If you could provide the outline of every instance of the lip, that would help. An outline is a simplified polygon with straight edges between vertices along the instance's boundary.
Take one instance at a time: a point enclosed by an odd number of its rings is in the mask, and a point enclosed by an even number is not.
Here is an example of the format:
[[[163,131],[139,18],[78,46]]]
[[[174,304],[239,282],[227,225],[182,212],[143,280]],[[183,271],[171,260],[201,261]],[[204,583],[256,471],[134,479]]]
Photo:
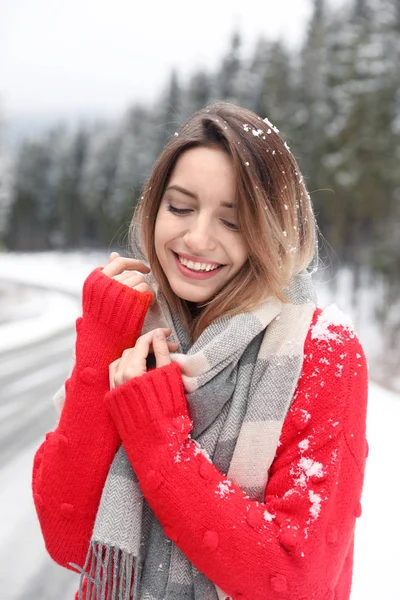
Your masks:
[[[182,257],[193,262],[198,262],[204,264],[216,265],[220,265],[225,266],[221,264],[223,263],[218,263],[214,261],[211,261],[207,259],[186,254],[187,253],[178,252],[173,253],[177,254]]]
[[[188,278],[200,280],[209,279],[217,275],[224,267],[224,265],[212,271],[197,272],[190,269],[181,264],[176,253],[172,251],[176,265],[181,274]],[[213,264],[219,264],[217,263],[210,263]],[[195,262],[200,262],[199,260]]]

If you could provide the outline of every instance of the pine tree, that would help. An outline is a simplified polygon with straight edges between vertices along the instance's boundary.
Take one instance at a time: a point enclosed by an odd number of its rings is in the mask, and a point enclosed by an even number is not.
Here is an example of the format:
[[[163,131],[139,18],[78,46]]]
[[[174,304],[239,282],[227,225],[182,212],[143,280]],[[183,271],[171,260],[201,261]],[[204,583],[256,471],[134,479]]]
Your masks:
[[[324,159],[329,179],[335,195],[326,212],[335,229],[337,236],[335,241],[342,259],[359,267],[370,262],[380,226],[391,213],[391,194],[384,175],[388,165],[395,169],[391,156],[389,128],[391,119],[391,95],[382,83],[386,80],[383,46],[384,37],[372,13],[364,4],[358,4],[354,19],[342,17],[341,29],[333,47],[330,68],[330,92],[331,116],[327,134],[328,151]]]
[[[161,111],[159,107],[149,108],[137,103],[127,112],[122,120],[117,133],[120,143],[116,168],[114,189],[110,197],[110,204],[113,209],[113,218],[117,219],[119,224],[118,233],[123,232],[126,236],[127,229],[144,184],[157,157],[160,140],[159,122],[157,116]]]
[[[267,116],[266,111],[266,104],[268,104],[266,98],[265,79],[268,69],[269,59],[272,49],[272,44],[266,40],[265,36],[260,36],[256,42],[253,53],[250,57],[246,64],[244,64],[241,70],[241,82],[239,94],[239,103],[262,116]]]
[[[158,118],[158,123],[162,123],[158,130],[159,132],[158,151],[161,152],[169,138],[174,135],[174,134],[181,124],[182,116],[183,95],[176,70],[173,70],[170,77],[166,92],[162,92],[160,100],[157,104],[158,106],[158,111],[156,111]]]
[[[1,111],[0,113],[0,250],[2,249],[5,242],[5,235],[7,230],[7,226],[10,216],[10,212],[12,201],[12,193],[11,195],[13,173],[12,172],[12,160],[11,153],[7,149],[3,137],[4,126]]]
[[[203,108],[209,103],[211,95],[211,89],[212,83],[209,74],[204,70],[198,70],[190,77],[185,97],[183,112],[185,118]]]
[[[269,45],[263,72],[261,78],[261,83],[256,105],[258,114],[266,116],[276,123],[284,136],[291,134],[292,129],[294,106],[293,102],[295,97],[294,88],[295,83],[294,81],[292,60],[288,49],[284,43],[280,41],[275,41]]]
[[[52,246],[51,235],[57,224],[57,208],[55,198],[59,167],[59,157],[58,153],[62,136],[62,130],[53,130],[41,140],[27,140],[21,146],[18,153],[14,170],[11,194],[11,208],[5,236],[7,247],[14,250],[42,250]]]
[[[241,40],[239,32],[235,31],[231,38],[229,51],[223,61],[216,78],[217,88],[217,94],[219,98],[234,102],[237,97],[237,78],[239,74],[241,66],[240,54]]]
[[[108,245],[111,238],[115,233],[122,211],[118,202],[119,198],[115,196],[117,185],[117,174],[121,143],[119,128],[104,123],[89,134],[85,164],[81,174],[80,196],[82,209],[84,217],[84,233],[87,244],[90,238],[92,243]]]
[[[354,15],[355,19],[359,20],[363,20],[367,18],[369,15],[369,7],[368,0],[354,0]]]
[[[81,247],[84,239],[85,219],[85,205],[82,187],[83,176],[89,151],[89,133],[85,126],[81,125],[73,136],[63,155],[56,193],[56,198],[60,219],[60,225],[63,247],[68,249]]]
[[[317,211],[320,215],[322,231],[325,229],[325,215],[323,207],[328,198],[326,173],[322,163],[326,150],[326,140],[325,131],[330,115],[328,100],[330,92],[327,77],[327,73],[329,58],[329,32],[328,25],[330,17],[324,0],[314,0],[312,16],[308,27],[303,46],[295,65],[297,95],[293,112],[294,145],[298,147],[300,165],[305,175]]]

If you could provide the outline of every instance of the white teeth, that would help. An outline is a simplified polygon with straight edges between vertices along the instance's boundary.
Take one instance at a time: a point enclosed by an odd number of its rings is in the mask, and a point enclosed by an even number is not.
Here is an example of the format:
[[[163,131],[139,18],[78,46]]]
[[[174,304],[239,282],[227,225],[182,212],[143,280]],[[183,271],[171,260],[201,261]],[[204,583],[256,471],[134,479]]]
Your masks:
[[[215,270],[220,265],[216,264],[217,265],[212,265],[208,263],[204,263],[194,262],[190,260],[188,260],[178,255],[178,258],[181,263],[182,264],[193,270],[200,271],[204,271],[209,272],[207,271]]]

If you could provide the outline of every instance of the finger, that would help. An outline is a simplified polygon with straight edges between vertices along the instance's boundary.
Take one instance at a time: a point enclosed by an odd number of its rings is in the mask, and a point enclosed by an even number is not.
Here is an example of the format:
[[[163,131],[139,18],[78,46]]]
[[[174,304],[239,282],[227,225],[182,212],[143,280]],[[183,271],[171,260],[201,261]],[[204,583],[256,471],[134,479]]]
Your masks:
[[[170,349],[170,351],[176,351],[179,347],[179,343],[171,341],[168,341],[168,345]]]
[[[123,352],[115,375],[116,381],[119,385],[130,379],[141,375],[146,372],[147,368],[146,360],[150,352],[153,331],[149,331],[138,338],[134,347],[126,349]],[[167,332],[171,331],[169,328]]]
[[[113,260],[113,261],[106,265],[102,271],[102,272],[110,277],[113,277],[120,274],[126,270],[135,270],[139,271],[143,273],[147,273],[151,270],[144,263],[138,260],[131,258],[123,257],[119,256]]]
[[[143,276],[137,273],[128,271],[121,274],[122,275],[117,275],[112,278],[130,287],[133,287],[145,282],[144,281]]]
[[[140,283],[140,284],[133,286],[135,290],[136,290],[143,293],[150,293],[152,296],[151,305],[154,304],[155,300],[156,299],[154,290],[146,283]]]
[[[167,340],[168,347],[170,352],[177,352],[175,351],[179,348],[179,344],[177,342],[169,341]],[[149,352],[154,354],[153,342],[152,344],[151,342]]]
[[[150,268],[142,262],[138,260],[131,258],[118,256],[105,267],[104,267],[103,271],[107,276],[113,277],[122,273],[125,271],[137,271],[145,273],[149,272]]]
[[[158,329],[153,332],[153,338],[152,342],[154,354],[156,359],[156,367],[158,368],[170,364],[171,360],[169,347],[163,329]]]
[[[116,385],[121,385],[127,381],[135,377],[138,377],[146,373],[147,369],[147,361],[146,361],[150,348],[150,339],[148,335],[143,335],[136,343],[135,347],[125,350],[122,355],[115,376]]]
[[[112,252],[109,257],[107,263],[108,261],[108,265],[111,262],[116,258],[120,256],[119,253],[115,252]]]
[[[160,328],[156,330],[152,330],[141,336],[137,339],[135,346],[132,350],[139,348],[147,349],[148,353],[152,347],[153,339],[155,331],[162,331],[166,339],[171,333],[171,328]]]
[[[147,357],[153,350],[153,330],[140,337],[134,348],[125,349],[122,354],[121,358],[110,365],[110,389],[113,389],[135,377],[139,377],[147,372]],[[176,342],[168,341],[168,352],[173,352],[177,350],[179,346]],[[167,335],[172,331],[166,327],[163,331]]]
[[[135,356],[138,361],[142,363],[143,360],[145,362],[150,352],[153,351],[153,338],[155,330],[151,330],[137,339],[135,346],[132,350],[132,355],[129,356]],[[163,332],[165,338],[171,334],[171,328],[160,328],[159,330]]]
[[[114,378],[116,385],[121,385],[133,377],[137,377],[147,372],[147,365],[146,360],[150,352],[153,336],[153,330],[141,336],[137,340],[134,348],[124,350],[120,359]],[[171,332],[171,328],[165,328],[163,329],[165,336],[169,335]]]
[[[129,277],[135,277],[139,278],[141,282],[145,281],[144,276],[141,274],[135,271],[131,270],[126,270],[120,274],[115,276],[114,278],[119,280],[123,280]]]
[[[115,382],[115,376],[120,359],[117,359],[117,360],[110,364],[109,367],[109,384],[110,390],[112,390],[116,387]]]

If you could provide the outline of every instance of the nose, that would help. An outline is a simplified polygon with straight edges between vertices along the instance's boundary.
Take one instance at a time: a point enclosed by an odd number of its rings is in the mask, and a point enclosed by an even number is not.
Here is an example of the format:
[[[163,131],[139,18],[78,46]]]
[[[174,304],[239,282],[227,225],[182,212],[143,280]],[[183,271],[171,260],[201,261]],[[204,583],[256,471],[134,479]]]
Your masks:
[[[183,239],[187,247],[196,254],[203,254],[215,250],[216,246],[216,241],[213,232],[212,224],[207,219],[197,219],[196,222],[193,222],[190,227],[184,235]]]

